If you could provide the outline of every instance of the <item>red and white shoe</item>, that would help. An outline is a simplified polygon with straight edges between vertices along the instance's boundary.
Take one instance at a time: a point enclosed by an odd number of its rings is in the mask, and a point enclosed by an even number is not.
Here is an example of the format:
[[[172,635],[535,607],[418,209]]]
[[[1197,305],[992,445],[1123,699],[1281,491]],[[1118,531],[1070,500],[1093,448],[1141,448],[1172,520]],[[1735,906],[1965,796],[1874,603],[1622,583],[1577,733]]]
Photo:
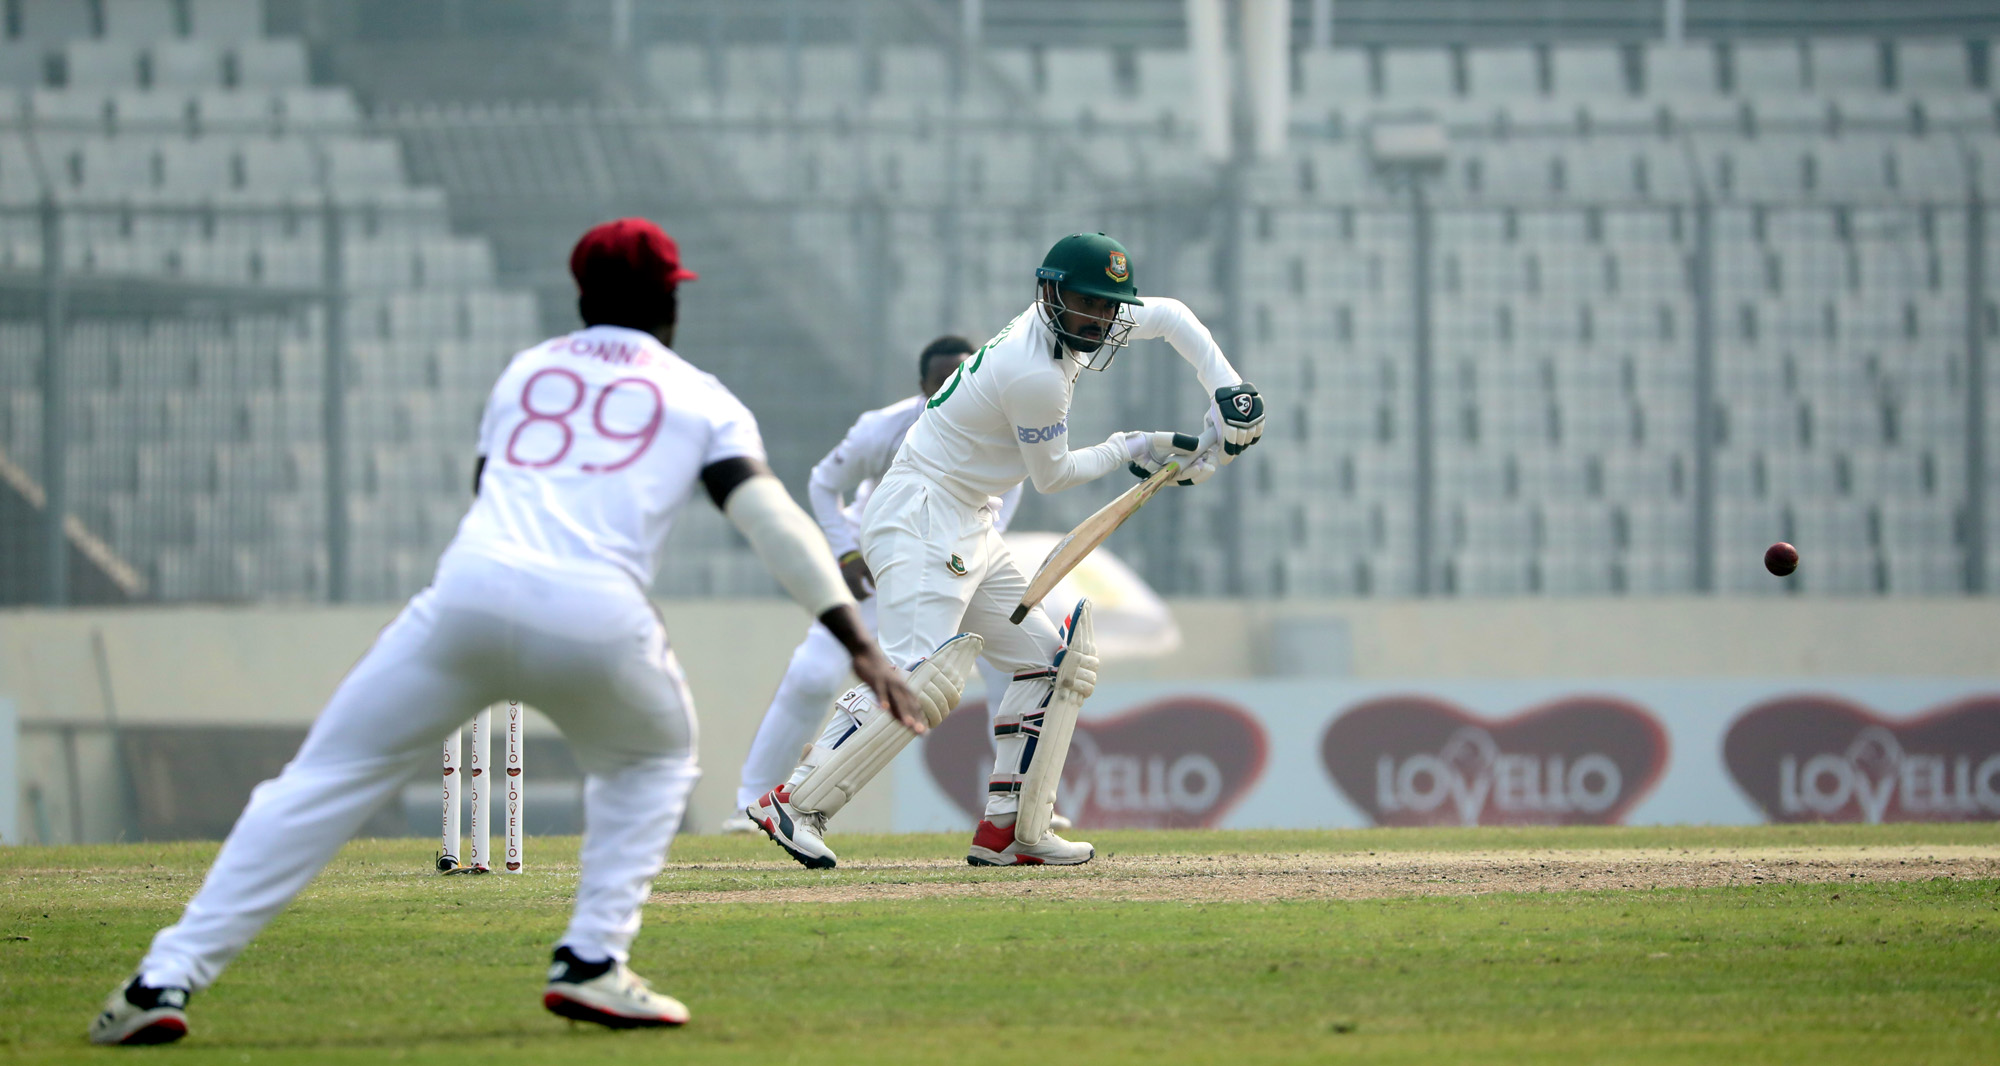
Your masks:
[[[826,817],[823,812],[802,812],[791,805],[791,785],[784,784],[768,792],[756,803],[744,809],[744,814],[797,861],[809,869],[830,869],[837,865],[837,857],[823,841]]]
[[[88,1036],[91,1043],[101,1045],[147,1045],[169,1043],[180,1039],[188,1033],[188,1020],[185,1011],[190,992],[184,988],[154,988],[144,985],[137,975],[113,993],[89,1027]]]
[[[556,949],[543,999],[544,1008],[560,1016],[614,1028],[671,1027],[683,1025],[691,1019],[689,1011],[678,999],[651,991],[649,983],[616,960],[595,963],[583,962],[567,946]]]
[[[1094,848],[1089,842],[1069,842],[1052,831],[1046,832],[1034,845],[1022,845],[1015,839],[1013,826],[997,826],[989,821],[982,821],[977,830],[967,857],[968,864],[976,866],[1050,865],[1081,865],[1094,857]]]

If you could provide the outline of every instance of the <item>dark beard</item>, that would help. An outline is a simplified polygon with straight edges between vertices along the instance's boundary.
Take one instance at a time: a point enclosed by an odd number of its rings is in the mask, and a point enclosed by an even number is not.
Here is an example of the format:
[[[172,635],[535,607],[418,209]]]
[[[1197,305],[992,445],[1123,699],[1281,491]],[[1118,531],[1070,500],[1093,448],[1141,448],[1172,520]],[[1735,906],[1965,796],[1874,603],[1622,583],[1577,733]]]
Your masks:
[[[1102,339],[1094,340],[1073,334],[1058,327],[1056,331],[1058,338],[1070,351],[1080,354],[1093,354],[1101,348],[1103,343]]]

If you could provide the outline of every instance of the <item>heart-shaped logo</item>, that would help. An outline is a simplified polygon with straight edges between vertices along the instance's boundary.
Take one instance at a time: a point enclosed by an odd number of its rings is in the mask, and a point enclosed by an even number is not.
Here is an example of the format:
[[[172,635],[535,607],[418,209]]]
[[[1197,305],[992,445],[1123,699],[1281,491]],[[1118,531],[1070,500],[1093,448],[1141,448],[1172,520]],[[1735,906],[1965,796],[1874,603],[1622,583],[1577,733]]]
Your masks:
[[[1184,695],[1146,704],[1114,717],[1078,720],[1056,805],[1081,826],[1092,828],[1182,828],[1215,826],[1263,774],[1268,746],[1264,730],[1246,710],[1219,700]],[[963,811],[976,818],[984,811],[985,791],[993,760],[989,722],[984,701],[967,701],[924,739],[924,759],[934,781]]]
[[[1575,696],[1547,703],[1502,720],[1480,720],[1446,700],[1415,694],[1384,697],[1357,704],[1336,717],[1323,734],[1320,754],[1335,785],[1379,826],[1553,824],[1616,824],[1657,782],[1666,765],[1669,745],[1665,732],[1652,714],[1636,704],[1609,696]]]
[[[1724,760],[1739,787],[1775,822],[1987,821],[2000,819],[2000,694],[1977,695],[1899,722],[1884,719],[1858,703],[1830,694],[1802,694],[1771,699],[1746,711],[1731,725],[1723,744]]]

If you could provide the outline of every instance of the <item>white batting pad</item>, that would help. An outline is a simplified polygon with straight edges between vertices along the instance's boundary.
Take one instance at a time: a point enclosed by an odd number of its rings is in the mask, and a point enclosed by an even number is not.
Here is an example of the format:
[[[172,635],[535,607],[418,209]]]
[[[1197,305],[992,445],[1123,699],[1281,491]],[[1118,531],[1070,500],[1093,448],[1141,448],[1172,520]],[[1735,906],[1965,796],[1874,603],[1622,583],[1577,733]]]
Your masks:
[[[866,705],[852,708],[863,720],[858,729],[831,752],[817,746],[811,756],[818,761],[803,782],[792,791],[791,803],[797,810],[834,815],[875,776],[916,736],[877,704],[864,685],[858,689]],[[928,726],[935,729],[956,706],[983,645],[983,637],[963,632],[945,642],[911,671],[908,681]]]
[[[1080,599],[1062,626],[1066,648],[1058,654],[1057,673],[1031,763],[1023,777],[1019,810],[1015,826],[1015,839],[1023,845],[1035,845],[1047,833],[1066,758],[1082,703],[1093,693],[1099,667],[1089,600]]]

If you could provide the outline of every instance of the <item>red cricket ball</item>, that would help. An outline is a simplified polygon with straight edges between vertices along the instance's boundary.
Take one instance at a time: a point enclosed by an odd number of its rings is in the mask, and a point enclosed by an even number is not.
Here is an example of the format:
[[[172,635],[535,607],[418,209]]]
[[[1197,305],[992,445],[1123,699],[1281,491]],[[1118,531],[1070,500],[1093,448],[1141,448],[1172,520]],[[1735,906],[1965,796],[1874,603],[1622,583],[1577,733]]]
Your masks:
[[[1791,543],[1779,542],[1769,546],[1764,556],[1764,565],[1771,574],[1782,577],[1792,574],[1797,568],[1799,561],[1799,553]]]

